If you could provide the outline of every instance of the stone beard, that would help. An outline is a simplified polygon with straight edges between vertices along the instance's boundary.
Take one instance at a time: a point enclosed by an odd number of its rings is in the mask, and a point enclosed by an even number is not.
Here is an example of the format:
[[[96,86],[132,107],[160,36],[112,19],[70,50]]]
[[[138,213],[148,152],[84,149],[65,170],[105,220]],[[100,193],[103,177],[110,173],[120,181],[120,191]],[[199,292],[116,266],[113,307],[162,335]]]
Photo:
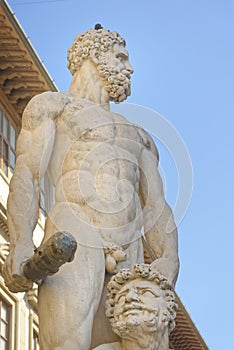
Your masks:
[[[110,100],[111,100],[117,103],[124,101],[131,93],[131,89],[130,72],[125,69],[121,70],[121,71],[110,66],[105,62],[104,58],[97,66],[97,68],[101,78],[106,82],[105,87],[106,90],[109,94]]]

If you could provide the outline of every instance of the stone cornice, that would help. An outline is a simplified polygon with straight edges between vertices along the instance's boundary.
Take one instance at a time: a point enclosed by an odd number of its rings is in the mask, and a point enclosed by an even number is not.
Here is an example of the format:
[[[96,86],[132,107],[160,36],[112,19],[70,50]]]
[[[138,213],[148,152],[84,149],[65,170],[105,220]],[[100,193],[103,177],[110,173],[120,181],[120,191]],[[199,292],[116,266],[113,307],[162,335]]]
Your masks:
[[[0,77],[1,95],[5,95],[4,98],[8,100],[12,109],[16,110],[20,118],[28,101],[35,95],[45,91],[57,91],[57,88],[43,64],[13,13],[5,0],[0,0]]]

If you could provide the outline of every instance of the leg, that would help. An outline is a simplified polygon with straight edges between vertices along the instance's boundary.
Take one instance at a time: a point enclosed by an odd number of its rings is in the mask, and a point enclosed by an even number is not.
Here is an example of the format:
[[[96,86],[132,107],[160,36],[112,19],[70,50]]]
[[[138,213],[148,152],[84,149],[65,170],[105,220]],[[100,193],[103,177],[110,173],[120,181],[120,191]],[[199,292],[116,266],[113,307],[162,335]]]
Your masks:
[[[42,350],[88,350],[90,346],[92,329],[94,316],[98,307],[103,288],[105,269],[105,265],[103,249],[101,249],[101,240],[98,233],[92,226],[87,224],[87,218],[80,220],[78,207],[71,211],[66,204],[58,207],[50,214],[50,222],[47,226],[46,231],[46,239],[57,230],[65,230],[71,232],[76,238],[78,242],[78,248],[73,262],[64,265],[56,275],[47,278],[39,290],[39,308],[40,334],[40,345]],[[84,236],[86,236],[88,244],[84,244]],[[82,233],[82,241],[80,236]]]
[[[117,334],[114,333],[112,329],[108,318],[106,317],[105,312],[106,295],[107,291],[106,285],[109,281],[110,280],[110,276],[106,275],[105,285],[100,303],[94,319],[93,326],[92,337],[92,341],[90,349],[96,349],[96,346],[103,343],[111,343],[120,341],[120,339]]]

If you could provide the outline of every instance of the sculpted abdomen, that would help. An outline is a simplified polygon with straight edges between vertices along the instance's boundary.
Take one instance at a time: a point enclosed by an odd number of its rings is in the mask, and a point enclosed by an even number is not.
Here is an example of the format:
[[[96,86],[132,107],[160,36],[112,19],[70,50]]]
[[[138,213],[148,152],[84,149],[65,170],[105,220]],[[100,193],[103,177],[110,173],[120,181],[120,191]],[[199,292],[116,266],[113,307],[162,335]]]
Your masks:
[[[55,165],[60,163],[60,175],[57,181],[55,192],[55,196],[56,202],[69,202],[78,204],[87,215],[95,226],[100,227],[110,227],[119,229],[130,222],[134,221],[139,212],[140,205],[138,196],[139,184],[139,167],[138,162],[134,153],[123,148],[120,141],[119,126],[114,122],[110,113],[106,112],[102,109],[98,119],[92,113],[92,108],[87,110],[81,109],[80,111],[70,114],[72,106],[67,105],[61,119],[57,124],[57,134],[53,164]],[[66,150],[63,154],[63,160],[61,157],[61,145],[66,144]],[[130,136],[134,139],[134,134]],[[87,128],[88,124],[92,127]],[[69,134],[66,133],[69,128]],[[65,143],[64,136],[67,140]],[[56,153],[56,149],[60,150]]]
[[[55,201],[58,202],[72,202],[78,204],[82,206],[84,203],[84,199],[82,195],[82,193],[80,189],[79,178],[79,173],[77,170],[73,170],[68,172],[62,176],[56,186],[55,191]]]

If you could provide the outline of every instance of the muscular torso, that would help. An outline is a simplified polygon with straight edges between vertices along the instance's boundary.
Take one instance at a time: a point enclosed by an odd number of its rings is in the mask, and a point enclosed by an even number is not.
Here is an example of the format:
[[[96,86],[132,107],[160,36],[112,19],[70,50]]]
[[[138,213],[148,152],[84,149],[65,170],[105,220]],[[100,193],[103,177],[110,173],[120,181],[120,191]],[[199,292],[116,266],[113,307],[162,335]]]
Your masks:
[[[140,174],[139,165],[139,160],[143,145],[136,127],[128,122],[122,117],[112,113],[86,100],[77,99],[70,97],[70,101],[66,105],[61,114],[56,120],[56,136],[53,150],[48,169],[49,175],[55,187],[55,203],[70,202],[79,205],[88,216],[94,226],[98,229],[104,240],[112,242],[114,237],[115,243],[124,244],[133,239],[134,235],[138,234],[141,227],[141,207],[138,195]]]

